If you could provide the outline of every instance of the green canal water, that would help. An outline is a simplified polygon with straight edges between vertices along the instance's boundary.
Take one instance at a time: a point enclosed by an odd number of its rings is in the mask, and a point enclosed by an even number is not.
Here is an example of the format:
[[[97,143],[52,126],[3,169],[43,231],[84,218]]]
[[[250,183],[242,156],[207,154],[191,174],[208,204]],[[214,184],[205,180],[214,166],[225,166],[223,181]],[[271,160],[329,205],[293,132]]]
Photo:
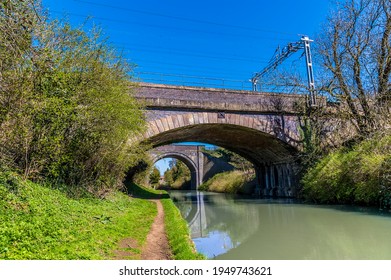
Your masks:
[[[211,259],[230,259],[241,260],[245,259],[296,260],[324,260],[341,260],[345,259],[356,260],[391,259],[391,215],[387,212],[377,211],[376,209],[342,206],[320,206],[297,203],[293,200],[270,200],[241,197],[223,194],[183,191],[171,191],[170,195],[189,225],[192,237],[198,251],[202,253]]]

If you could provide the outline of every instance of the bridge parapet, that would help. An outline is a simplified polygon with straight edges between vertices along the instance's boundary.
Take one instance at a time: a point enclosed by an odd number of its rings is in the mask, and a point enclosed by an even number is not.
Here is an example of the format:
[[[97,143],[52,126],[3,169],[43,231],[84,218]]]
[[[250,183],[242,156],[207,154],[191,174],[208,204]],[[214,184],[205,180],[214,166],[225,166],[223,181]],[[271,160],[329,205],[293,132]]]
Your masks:
[[[151,84],[140,84],[140,87],[137,87],[134,94],[136,98],[143,100],[145,104],[148,108],[156,108],[187,109],[207,111],[235,112],[256,113],[272,113],[291,114],[296,115],[300,113],[306,101],[306,96],[301,94],[290,94],[262,93],[250,91],[232,90],[205,88],[175,86]]]

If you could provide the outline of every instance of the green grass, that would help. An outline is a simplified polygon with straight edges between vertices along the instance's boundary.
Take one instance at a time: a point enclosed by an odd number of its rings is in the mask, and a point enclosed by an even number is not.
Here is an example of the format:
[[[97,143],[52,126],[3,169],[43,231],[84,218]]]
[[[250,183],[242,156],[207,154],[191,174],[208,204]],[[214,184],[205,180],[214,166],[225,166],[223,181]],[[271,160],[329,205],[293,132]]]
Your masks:
[[[86,259],[113,259],[114,250],[118,249],[118,242],[124,238],[133,238],[141,247],[145,242],[146,238],[157,211],[154,204],[146,200],[130,198],[126,195],[119,192],[113,193],[104,199],[88,198],[71,199],[61,191],[27,181],[22,181],[15,174],[2,172],[0,178],[0,259]],[[135,248],[135,258],[138,258],[139,251]]]
[[[171,199],[166,191],[160,190],[155,190],[148,188],[142,187],[139,185],[132,183],[127,183],[128,192],[135,196],[150,199],[161,199],[164,210],[165,224],[165,228],[167,236],[173,255],[174,259],[179,260],[193,260],[206,259],[203,255],[196,252],[194,245],[191,239],[188,226],[186,222],[181,216],[180,212]]]
[[[165,198],[169,197],[167,193],[167,192],[161,190],[157,190],[150,188],[143,187],[135,183],[131,182],[125,182],[125,185],[127,189],[127,192],[130,196],[143,199],[154,199]]]
[[[355,204],[377,206],[381,208],[391,208],[391,135],[386,134],[382,136],[376,136],[361,142],[350,148],[342,148],[327,155],[311,168],[307,171],[302,180],[303,187],[302,194],[305,199],[312,201],[323,203],[332,203]]]
[[[79,259],[111,259],[115,257],[115,252],[118,248],[119,241],[125,238],[131,238],[138,244],[137,248],[131,248],[131,258],[139,259],[141,254],[141,248],[145,244],[146,238],[157,212],[156,205],[146,199],[161,199],[165,212],[166,230],[175,259],[203,259],[203,256],[197,253],[191,240],[187,225],[166,192],[144,188],[134,184],[128,185],[128,192],[132,197],[120,192],[114,192],[104,199],[90,198],[71,198],[62,191],[28,181],[23,181],[14,173],[0,171],[0,259],[30,260],[35,259],[66,260]]]
[[[213,192],[226,193],[252,193],[254,186],[251,185],[251,181],[253,178],[253,176],[238,170],[233,170],[235,171],[231,171],[219,173],[214,176],[207,181],[202,184],[199,188],[200,190]]]
[[[190,237],[189,230],[188,226],[186,222],[182,217],[178,209],[170,198],[166,198],[161,201],[163,205],[165,214],[165,226],[167,235],[172,252],[175,260],[200,260],[206,258],[201,254],[196,252],[194,245]]]

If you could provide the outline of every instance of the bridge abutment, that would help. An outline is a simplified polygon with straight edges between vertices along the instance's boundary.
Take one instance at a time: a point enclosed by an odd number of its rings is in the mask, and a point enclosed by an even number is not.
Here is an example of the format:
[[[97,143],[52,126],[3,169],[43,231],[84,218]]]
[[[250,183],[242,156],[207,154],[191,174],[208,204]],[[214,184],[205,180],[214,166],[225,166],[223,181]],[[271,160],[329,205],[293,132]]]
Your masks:
[[[293,170],[294,163],[280,163],[276,164],[266,163],[256,167],[256,186],[254,192],[255,195],[263,197],[294,197],[296,193],[293,183],[296,179]]]

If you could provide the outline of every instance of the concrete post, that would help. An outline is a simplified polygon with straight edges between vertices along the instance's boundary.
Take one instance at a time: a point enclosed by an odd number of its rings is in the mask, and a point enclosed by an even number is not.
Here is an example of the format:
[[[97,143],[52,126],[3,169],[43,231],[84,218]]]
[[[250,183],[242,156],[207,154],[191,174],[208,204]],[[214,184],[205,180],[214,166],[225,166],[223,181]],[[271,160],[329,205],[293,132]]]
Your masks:
[[[269,195],[270,193],[269,194],[270,188],[270,178],[269,171],[270,169],[268,165],[265,165],[264,171],[265,177],[265,195]]]
[[[282,172],[282,187],[284,196],[287,196],[288,187],[287,182],[287,169],[286,164],[282,164],[281,166]]]
[[[276,165],[276,170],[275,168],[277,175],[276,173],[277,181],[276,187],[277,191],[276,189],[277,196],[280,196],[282,191],[282,179],[281,164],[277,164],[279,165]]]
[[[197,146],[197,153],[198,177],[198,182],[197,189],[203,183],[204,165],[204,154],[202,152],[201,146]]]
[[[276,183],[275,176],[276,175],[274,171],[275,171],[274,169],[274,165],[271,165],[270,168],[270,184],[271,182],[270,186],[272,190],[276,187]]]
[[[256,184],[254,192],[254,195],[259,196],[261,196],[261,192],[262,178],[262,172],[261,167],[255,167],[256,179]]]

